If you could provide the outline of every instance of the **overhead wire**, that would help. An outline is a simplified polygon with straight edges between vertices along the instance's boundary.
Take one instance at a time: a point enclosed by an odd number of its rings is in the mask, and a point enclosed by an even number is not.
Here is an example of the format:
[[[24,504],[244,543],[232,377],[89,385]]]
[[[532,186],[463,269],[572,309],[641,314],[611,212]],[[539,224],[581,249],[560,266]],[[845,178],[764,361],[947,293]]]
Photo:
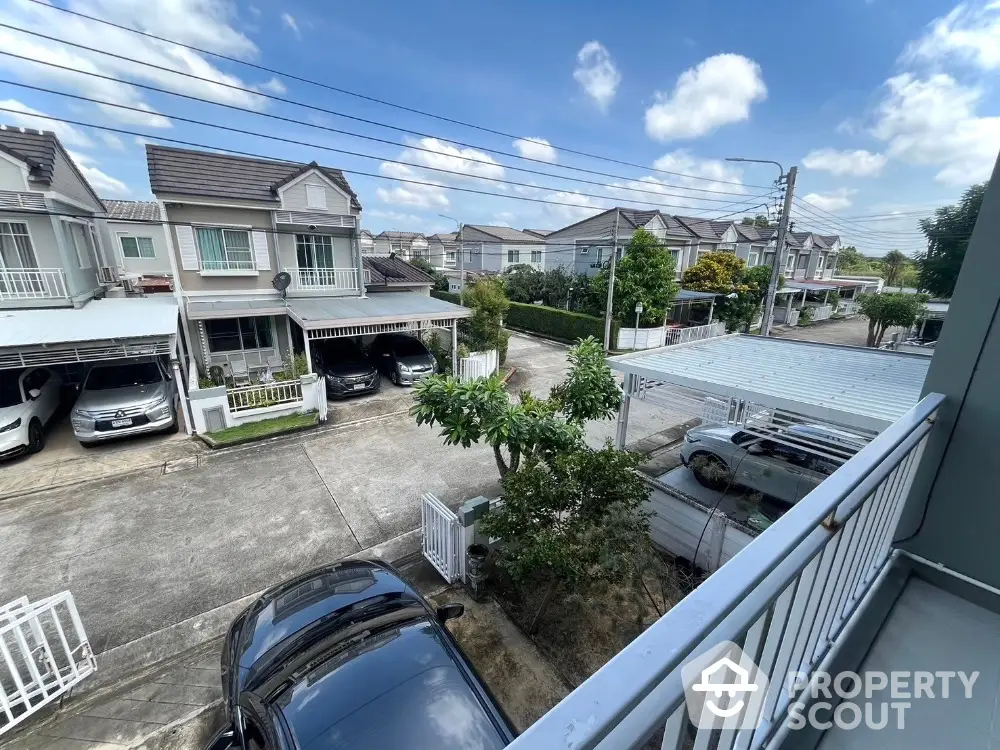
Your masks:
[[[370,96],[287,72],[198,47],[136,29],[72,9],[53,5],[42,0],[30,0],[28,1],[50,10],[55,10],[134,34],[244,66],[270,74],[312,85],[341,94],[445,122],[516,140],[526,140],[524,136],[520,136],[437,114]],[[645,170],[649,169],[659,173],[712,182],[726,182],[711,178],[654,168],[597,154],[571,149],[555,144],[550,144],[554,149],[580,156]]]
[[[825,211],[818,211],[814,205],[807,202],[803,202],[793,197],[793,206],[803,212],[829,222],[847,227],[855,227],[855,222],[847,220]],[[856,232],[873,236],[922,236],[922,232],[918,229],[881,229],[860,224],[857,224]]]

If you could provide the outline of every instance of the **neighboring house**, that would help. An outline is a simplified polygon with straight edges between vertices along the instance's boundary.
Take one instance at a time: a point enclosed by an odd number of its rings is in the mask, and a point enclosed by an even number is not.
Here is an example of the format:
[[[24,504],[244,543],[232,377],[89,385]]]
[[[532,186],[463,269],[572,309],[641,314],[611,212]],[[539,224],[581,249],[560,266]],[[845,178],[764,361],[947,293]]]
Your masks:
[[[464,262],[461,267],[468,271],[502,272],[513,265],[529,265],[539,270],[545,269],[546,244],[541,238],[510,227],[466,224],[462,226],[459,240],[464,256]]]
[[[556,230],[544,229],[525,229],[520,230],[525,233],[530,234],[543,239],[549,235]]]
[[[373,234],[369,230],[361,229],[358,236],[360,249],[362,256],[371,255],[375,255],[375,239]]]
[[[102,267],[115,266],[114,256],[100,239],[97,226],[106,209],[53,132],[0,127],[0,228],[0,308],[80,306],[104,291],[99,279]]]
[[[457,240],[457,232],[440,233],[427,237],[428,247],[428,259],[433,267],[444,270],[457,268],[459,244]]]
[[[167,224],[166,235],[176,270],[174,292],[180,304],[188,346],[204,374],[213,365],[248,368],[250,381],[294,354],[303,353],[312,369],[311,347],[326,339],[348,336],[362,341],[384,331],[419,331],[437,327],[452,327],[469,311],[426,295],[427,276],[414,274],[387,258],[361,257],[360,202],[341,171],[330,167],[147,145],[150,184]],[[285,290],[278,272],[287,272],[290,282]],[[365,294],[385,290],[392,294]]]
[[[173,276],[158,203],[154,201],[134,201],[103,199],[107,214],[107,221],[101,222],[99,227],[106,245],[112,250],[117,266],[126,277],[161,276]]]
[[[385,292],[411,291],[428,297],[434,284],[433,277],[400,258],[376,257],[363,257],[366,290],[369,294]]]
[[[786,259],[785,272],[786,276],[799,280],[823,280],[832,278],[841,246],[839,237],[819,235],[811,232],[791,232],[789,242],[790,252]],[[792,258],[791,248],[795,248],[794,262]]]
[[[374,238],[374,256],[388,256],[393,254],[406,260],[417,258],[428,259],[428,243],[423,234],[416,232],[390,231],[384,231]]]

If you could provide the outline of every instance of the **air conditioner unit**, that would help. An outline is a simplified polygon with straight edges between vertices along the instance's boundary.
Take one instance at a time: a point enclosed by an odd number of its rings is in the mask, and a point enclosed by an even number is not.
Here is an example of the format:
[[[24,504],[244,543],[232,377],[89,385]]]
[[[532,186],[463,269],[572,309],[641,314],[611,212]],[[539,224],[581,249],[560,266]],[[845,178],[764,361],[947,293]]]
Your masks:
[[[98,269],[98,282],[103,285],[110,285],[117,284],[120,277],[118,267],[103,266]]]

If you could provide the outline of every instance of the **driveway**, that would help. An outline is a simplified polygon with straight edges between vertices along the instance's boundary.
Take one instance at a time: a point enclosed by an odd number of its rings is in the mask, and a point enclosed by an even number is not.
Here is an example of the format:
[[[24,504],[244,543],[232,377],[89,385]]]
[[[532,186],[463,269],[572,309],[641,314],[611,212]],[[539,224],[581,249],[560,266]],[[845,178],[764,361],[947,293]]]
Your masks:
[[[831,319],[803,327],[778,328],[773,331],[773,336],[779,338],[858,347],[865,347],[867,342],[868,320],[860,316],[849,318]],[[886,332],[883,341],[888,342],[894,332],[906,330],[901,328],[891,328]]]

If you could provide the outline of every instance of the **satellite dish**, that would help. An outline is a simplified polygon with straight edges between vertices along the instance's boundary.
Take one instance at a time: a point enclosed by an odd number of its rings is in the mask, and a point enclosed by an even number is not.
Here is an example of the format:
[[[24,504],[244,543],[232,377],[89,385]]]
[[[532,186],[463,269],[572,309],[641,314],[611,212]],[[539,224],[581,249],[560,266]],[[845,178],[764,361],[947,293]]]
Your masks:
[[[292,280],[290,274],[283,271],[276,274],[271,281],[273,287],[282,294],[283,299],[287,289],[290,285]]]

